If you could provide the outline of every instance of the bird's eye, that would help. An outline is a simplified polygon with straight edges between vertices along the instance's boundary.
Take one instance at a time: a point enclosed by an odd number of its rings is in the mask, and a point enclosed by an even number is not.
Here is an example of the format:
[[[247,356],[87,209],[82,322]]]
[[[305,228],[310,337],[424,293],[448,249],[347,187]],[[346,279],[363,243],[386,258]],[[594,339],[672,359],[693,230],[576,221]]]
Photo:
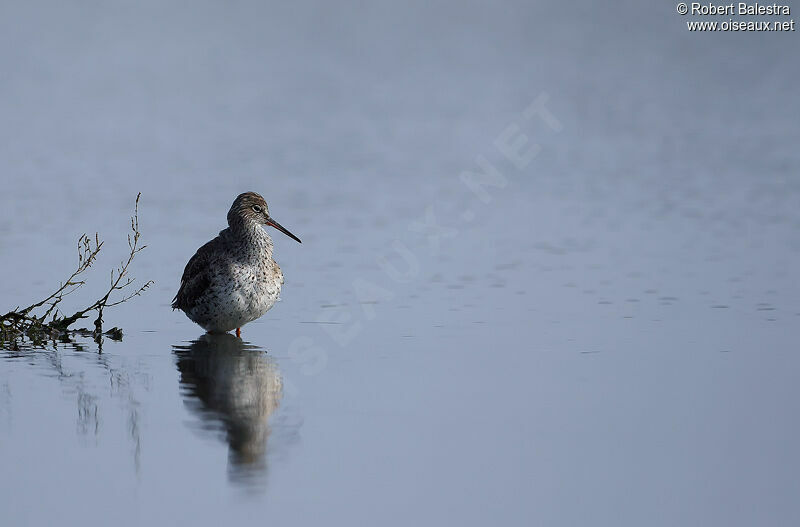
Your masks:
[[[259,205],[253,205],[252,208],[253,211],[257,213],[261,213],[263,210],[263,208]]]

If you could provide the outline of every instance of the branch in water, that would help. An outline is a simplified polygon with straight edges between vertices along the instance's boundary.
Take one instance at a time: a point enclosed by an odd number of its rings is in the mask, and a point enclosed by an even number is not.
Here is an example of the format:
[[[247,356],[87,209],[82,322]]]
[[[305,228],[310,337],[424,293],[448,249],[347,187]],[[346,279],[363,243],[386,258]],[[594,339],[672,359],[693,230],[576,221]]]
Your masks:
[[[17,346],[17,340],[26,337],[34,344],[40,344],[48,339],[66,335],[71,325],[83,318],[91,311],[96,311],[95,329],[91,334],[98,340],[103,333],[102,328],[103,310],[126,302],[146,291],[154,282],[150,280],[118,299],[112,299],[115,292],[125,290],[134,285],[135,279],[129,276],[129,269],[136,255],[147,247],[139,244],[141,235],[138,222],[138,205],[141,193],[136,196],[134,214],[131,218],[131,232],[128,236],[129,255],[116,270],[112,270],[110,285],[105,294],[88,307],[78,310],[68,317],[63,314],[60,305],[64,298],[84,285],[85,281],[79,279],[80,275],[90,268],[95,261],[103,245],[96,233],[93,242],[85,233],[78,239],[78,264],[76,270],[48,297],[23,309],[18,308],[0,316],[0,347]],[[36,316],[35,311],[47,304],[47,308],[41,316]],[[122,331],[113,327],[111,335],[121,337]],[[83,335],[88,330],[76,330]]]

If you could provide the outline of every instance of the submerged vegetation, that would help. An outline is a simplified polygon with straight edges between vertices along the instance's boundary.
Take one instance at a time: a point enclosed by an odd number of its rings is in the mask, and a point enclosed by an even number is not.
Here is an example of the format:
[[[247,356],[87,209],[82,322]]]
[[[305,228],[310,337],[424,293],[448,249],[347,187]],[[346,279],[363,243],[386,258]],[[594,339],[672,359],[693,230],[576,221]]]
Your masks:
[[[24,308],[17,308],[0,316],[0,348],[17,349],[27,339],[32,346],[43,346],[56,340],[67,341],[74,335],[92,337],[101,346],[103,335],[115,340],[122,340],[122,330],[116,327],[103,332],[103,314],[105,309],[124,303],[143,293],[154,282],[148,281],[137,287],[134,278],[129,275],[129,268],[136,255],[147,247],[140,244],[140,234],[138,220],[138,205],[141,193],[136,196],[134,214],[131,218],[131,232],[128,236],[129,253],[126,260],[122,261],[119,266],[111,271],[110,285],[104,294],[91,304],[68,315],[62,310],[62,302],[65,297],[85,285],[82,275],[93,265],[104,244],[96,233],[93,239],[85,234],[81,235],[77,243],[78,259],[78,266],[67,279],[51,294],[42,300]],[[92,312],[96,313],[93,329],[70,329],[76,322],[89,316]]]

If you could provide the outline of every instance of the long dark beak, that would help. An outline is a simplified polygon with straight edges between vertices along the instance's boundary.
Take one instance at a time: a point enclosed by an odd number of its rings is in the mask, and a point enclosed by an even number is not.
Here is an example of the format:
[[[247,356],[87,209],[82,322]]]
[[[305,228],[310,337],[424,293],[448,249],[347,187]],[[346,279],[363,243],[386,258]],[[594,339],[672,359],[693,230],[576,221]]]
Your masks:
[[[267,224],[273,227],[282,232],[299,243],[302,243],[300,239],[293,234],[270,217],[268,215],[267,220]]]

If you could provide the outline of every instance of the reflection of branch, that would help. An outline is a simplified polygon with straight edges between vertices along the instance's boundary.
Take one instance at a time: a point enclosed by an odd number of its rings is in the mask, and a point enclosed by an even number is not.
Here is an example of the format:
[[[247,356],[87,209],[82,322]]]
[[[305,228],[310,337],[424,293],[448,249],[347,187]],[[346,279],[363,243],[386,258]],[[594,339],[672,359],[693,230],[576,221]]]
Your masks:
[[[127,437],[133,467],[139,472],[143,437],[141,419],[141,392],[148,389],[151,382],[150,376],[137,363],[126,360],[121,356],[111,356],[107,354],[95,354],[93,360],[87,362],[81,342],[69,341],[59,350],[23,350],[11,356],[23,358],[28,365],[38,370],[43,368],[47,373],[46,378],[61,387],[75,405],[72,413],[75,417],[75,430],[78,436],[93,437],[98,441],[109,425],[123,432],[122,437]],[[2,417],[4,397],[12,398],[11,388],[0,383],[0,417]],[[128,419],[116,419],[117,414]],[[105,388],[110,384],[110,389]]]
[[[34,344],[41,343],[50,338],[65,335],[71,325],[91,311],[97,311],[97,318],[94,323],[95,329],[91,334],[98,340],[102,334],[102,316],[104,308],[116,306],[142,294],[154,282],[148,281],[137,289],[115,300],[111,300],[113,292],[125,290],[136,280],[128,275],[129,268],[135,257],[146,245],[139,246],[140,234],[138,220],[138,205],[141,193],[136,196],[134,215],[131,219],[131,228],[132,234],[128,235],[129,254],[127,260],[121,263],[119,267],[111,272],[110,286],[104,295],[88,307],[77,311],[69,316],[63,316],[59,307],[64,297],[70,294],[85,284],[84,280],[78,280],[79,276],[92,266],[103,245],[96,233],[93,244],[91,238],[84,234],[78,239],[78,265],[75,271],[48,297],[23,309],[18,308],[0,317],[0,347],[16,347],[17,339],[27,336]],[[39,316],[32,314],[35,310],[46,305],[48,306],[43,315]],[[121,338],[121,330],[114,328],[107,333]]]

